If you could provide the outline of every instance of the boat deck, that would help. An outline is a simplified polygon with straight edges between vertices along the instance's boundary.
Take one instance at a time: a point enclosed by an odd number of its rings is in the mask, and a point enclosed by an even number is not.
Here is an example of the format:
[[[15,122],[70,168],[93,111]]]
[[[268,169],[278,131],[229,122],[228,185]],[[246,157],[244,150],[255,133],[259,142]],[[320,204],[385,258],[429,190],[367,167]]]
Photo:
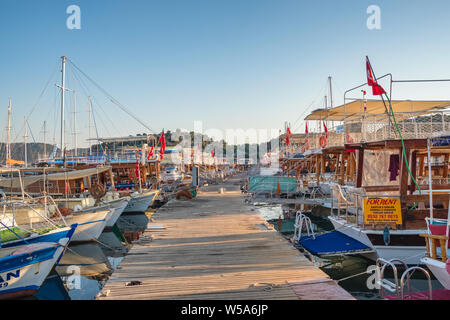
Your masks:
[[[108,281],[96,299],[104,300],[125,299],[223,299],[227,300],[292,299],[314,300],[319,299],[355,299],[319,269],[268,224],[254,208],[244,204],[244,198],[240,192],[237,178],[233,178],[224,184],[202,188],[195,199],[187,201],[172,200],[156,212],[143,236],[135,244]],[[226,188],[223,194],[218,192],[219,188]]]

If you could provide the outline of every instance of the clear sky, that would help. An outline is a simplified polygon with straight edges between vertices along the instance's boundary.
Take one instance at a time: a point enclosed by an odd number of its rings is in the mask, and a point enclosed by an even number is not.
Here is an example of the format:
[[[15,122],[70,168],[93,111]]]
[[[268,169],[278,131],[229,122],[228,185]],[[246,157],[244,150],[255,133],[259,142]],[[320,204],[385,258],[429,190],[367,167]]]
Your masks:
[[[194,120],[202,120],[204,128],[233,129],[283,128],[284,121],[291,121],[293,131],[304,131],[302,120],[305,111],[323,106],[327,77],[332,75],[335,105],[343,102],[343,91],[365,81],[364,57],[369,54],[376,74],[392,73],[396,79],[424,78],[450,78],[450,2],[446,0],[421,1],[379,0],[312,1],[292,0],[88,0],[0,0],[0,107],[0,126],[6,126],[8,97],[13,97],[13,137],[20,136],[24,116],[30,112],[48,80],[49,84],[29,120],[35,140],[42,140],[42,123],[46,118],[50,137],[59,141],[58,126],[59,93],[55,86],[61,76],[58,72],[60,56],[66,55],[79,67],[156,132],[178,128],[193,129]],[[93,85],[85,82],[95,100],[94,109],[99,136],[115,136],[149,131],[106,99]],[[394,87],[393,98],[428,99],[450,99],[450,84],[442,85],[399,85]],[[79,90],[78,102],[80,141],[87,138],[87,97]],[[81,8],[81,30],[69,30],[66,26],[66,8],[73,3]],[[366,8],[373,3],[381,8],[381,30],[368,30]],[[71,130],[72,94],[67,92],[67,129]],[[76,88],[77,82],[68,73],[68,87]]]

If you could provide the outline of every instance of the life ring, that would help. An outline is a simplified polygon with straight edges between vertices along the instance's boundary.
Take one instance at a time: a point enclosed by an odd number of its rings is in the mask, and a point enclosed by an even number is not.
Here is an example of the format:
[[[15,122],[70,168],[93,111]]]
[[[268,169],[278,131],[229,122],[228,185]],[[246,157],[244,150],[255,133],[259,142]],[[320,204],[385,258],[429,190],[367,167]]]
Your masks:
[[[327,136],[321,136],[320,139],[320,144],[322,148],[325,148],[327,144]]]
[[[93,184],[89,190],[89,191],[92,197],[97,200],[101,199],[106,193],[106,189],[104,185],[100,184]]]

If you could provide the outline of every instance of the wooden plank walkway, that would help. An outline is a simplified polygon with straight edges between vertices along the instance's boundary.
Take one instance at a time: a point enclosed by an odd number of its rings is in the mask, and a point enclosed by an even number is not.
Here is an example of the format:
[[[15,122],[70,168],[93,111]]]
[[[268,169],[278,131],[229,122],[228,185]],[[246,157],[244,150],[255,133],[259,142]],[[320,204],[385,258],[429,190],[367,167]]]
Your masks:
[[[248,300],[271,299],[354,299],[350,295],[314,265],[279,234],[250,206],[245,205],[235,178],[221,185],[203,188],[196,199],[185,201],[173,200],[158,210],[153,216],[153,221],[149,225],[163,225],[165,229],[147,229],[142,238],[137,241],[103,288],[97,299],[233,299]],[[226,188],[225,193],[221,194],[217,191],[219,187]]]

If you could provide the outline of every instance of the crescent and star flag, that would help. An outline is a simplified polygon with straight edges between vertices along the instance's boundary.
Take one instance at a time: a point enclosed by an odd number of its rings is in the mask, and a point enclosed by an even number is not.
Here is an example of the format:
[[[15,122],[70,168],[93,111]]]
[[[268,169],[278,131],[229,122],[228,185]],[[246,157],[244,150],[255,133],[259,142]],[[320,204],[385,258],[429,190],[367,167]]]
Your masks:
[[[159,142],[161,145],[160,150],[160,154],[162,160],[163,158],[163,156],[165,152],[166,144],[164,130],[163,128],[158,144]]]
[[[373,70],[370,63],[369,59],[366,55],[366,66],[367,80],[367,84],[372,87],[373,95],[381,95],[386,93],[384,89],[378,84],[374,78],[373,74]]]
[[[323,120],[324,131],[327,136],[328,136],[328,130],[326,125],[324,121]]]
[[[309,132],[307,123],[305,123],[305,134],[308,134]]]

